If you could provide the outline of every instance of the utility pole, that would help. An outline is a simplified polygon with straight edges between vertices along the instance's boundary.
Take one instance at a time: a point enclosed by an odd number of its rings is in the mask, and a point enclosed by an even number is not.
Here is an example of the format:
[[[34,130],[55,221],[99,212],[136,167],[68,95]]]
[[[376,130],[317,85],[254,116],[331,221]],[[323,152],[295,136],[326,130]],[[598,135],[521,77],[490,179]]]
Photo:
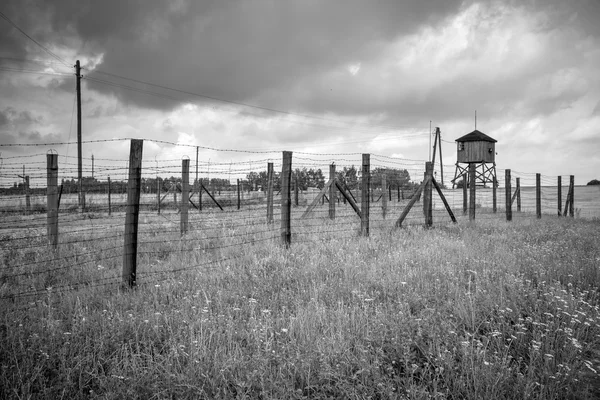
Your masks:
[[[82,138],[81,103],[81,69],[80,62],[81,61],[77,60],[75,65],[76,73],[76,83],[77,105],[77,139],[78,161],[78,183],[79,189],[78,204],[81,212],[83,212],[83,195],[82,172]]]
[[[91,157],[92,163],[92,178],[94,178],[94,157],[93,153]]]

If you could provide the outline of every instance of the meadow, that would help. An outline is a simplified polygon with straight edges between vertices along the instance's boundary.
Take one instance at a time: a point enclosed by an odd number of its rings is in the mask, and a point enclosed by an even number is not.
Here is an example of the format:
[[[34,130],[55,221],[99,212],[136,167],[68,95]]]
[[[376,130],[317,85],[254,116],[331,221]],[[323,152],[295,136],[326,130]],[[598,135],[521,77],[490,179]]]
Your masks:
[[[420,399],[442,398],[503,399],[591,399],[600,397],[600,220],[593,219],[520,216],[511,222],[503,221],[503,214],[488,214],[471,224],[462,216],[456,225],[436,214],[434,228],[424,230],[418,204],[411,224],[399,230],[372,210],[371,237],[358,237],[360,221],[341,205],[335,221],[328,220],[325,209],[302,221],[294,210],[292,247],[285,249],[279,243],[279,226],[264,223],[264,208],[258,206],[225,214],[213,209],[190,214],[190,233],[180,236],[177,213],[143,211],[141,215],[137,289],[120,288],[123,213],[61,216],[61,244],[54,254],[44,242],[45,227],[32,216],[12,217],[12,226],[22,225],[30,234],[5,231],[1,240],[2,268],[0,283],[0,398],[36,398],[161,399],[165,398]],[[399,202],[389,212],[399,215]]]

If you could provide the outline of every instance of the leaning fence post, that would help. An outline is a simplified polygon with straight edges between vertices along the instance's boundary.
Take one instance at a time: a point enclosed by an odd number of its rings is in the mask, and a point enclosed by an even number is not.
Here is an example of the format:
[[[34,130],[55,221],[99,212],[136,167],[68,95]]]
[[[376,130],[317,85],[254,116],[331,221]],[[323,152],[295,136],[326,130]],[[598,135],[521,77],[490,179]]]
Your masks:
[[[369,236],[369,214],[370,200],[369,196],[370,188],[370,154],[362,154],[362,180],[361,203],[361,236]]]
[[[127,189],[127,204],[125,224],[122,280],[124,285],[131,287],[136,286],[137,250],[138,228],[139,210],[141,179],[143,140],[137,139],[132,139],[130,147],[129,170],[129,175]]]
[[[334,183],[329,186],[329,218],[333,220],[335,219],[335,214],[336,210],[335,207],[336,207],[334,199],[335,199],[335,192],[336,188]],[[329,168],[329,180],[333,182],[336,178],[336,168],[334,163],[332,163]]]
[[[476,167],[475,163],[469,163],[469,198],[470,202],[469,207],[469,221],[475,221],[476,203]]]
[[[267,223],[273,223],[273,163],[268,163],[267,174]]]
[[[49,153],[47,156],[47,233],[49,244],[56,249],[58,244],[58,189],[57,185],[58,181],[58,154]]]
[[[505,173],[505,196],[506,216],[506,220],[511,222],[512,218],[512,210],[511,205],[512,201],[511,196],[511,170],[506,168]]]
[[[558,178],[557,195],[558,214],[559,218],[562,214],[562,178],[559,174]]]
[[[283,151],[283,159],[281,179],[281,241],[287,249],[291,243],[291,187],[290,180],[291,182],[292,159],[292,152],[288,151]]]
[[[536,173],[536,216],[539,220],[541,217],[541,175],[540,173]]]
[[[574,217],[574,175],[570,175],[570,184],[569,191],[570,195],[569,210],[569,215],[570,217]]]
[[[189,199],[189,170],[190,158],[182,159],[182,193],[181,198],[180,221],[180,232],[182,236],[188,231],[188,213],[189,205],[188,207]]]

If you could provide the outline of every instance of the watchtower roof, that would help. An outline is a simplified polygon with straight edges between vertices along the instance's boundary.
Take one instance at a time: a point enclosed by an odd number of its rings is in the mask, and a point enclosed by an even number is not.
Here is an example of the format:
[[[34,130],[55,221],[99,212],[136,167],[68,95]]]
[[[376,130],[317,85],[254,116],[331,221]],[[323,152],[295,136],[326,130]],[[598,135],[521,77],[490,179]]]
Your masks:
[[[494,143],[498,141],[485,134],[477,130],[475,130],[455,140],[457,142],[466,142],[485,141]]]

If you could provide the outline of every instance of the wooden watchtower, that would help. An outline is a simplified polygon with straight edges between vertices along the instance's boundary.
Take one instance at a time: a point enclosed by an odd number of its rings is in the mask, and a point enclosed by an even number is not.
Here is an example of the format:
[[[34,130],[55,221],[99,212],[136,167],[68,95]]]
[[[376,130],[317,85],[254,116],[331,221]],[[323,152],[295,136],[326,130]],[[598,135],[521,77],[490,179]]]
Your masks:
[[[496,180],[495,146],[496,140],[477,130],[473,131],[455,140],[457,143],[457,158],[455,176],[452,181],[454,189],[461,176],[466,175],[468,177],[469,168],[471,164],[475,164],[475,185],[487,186],[488,183],[495,184]]]

